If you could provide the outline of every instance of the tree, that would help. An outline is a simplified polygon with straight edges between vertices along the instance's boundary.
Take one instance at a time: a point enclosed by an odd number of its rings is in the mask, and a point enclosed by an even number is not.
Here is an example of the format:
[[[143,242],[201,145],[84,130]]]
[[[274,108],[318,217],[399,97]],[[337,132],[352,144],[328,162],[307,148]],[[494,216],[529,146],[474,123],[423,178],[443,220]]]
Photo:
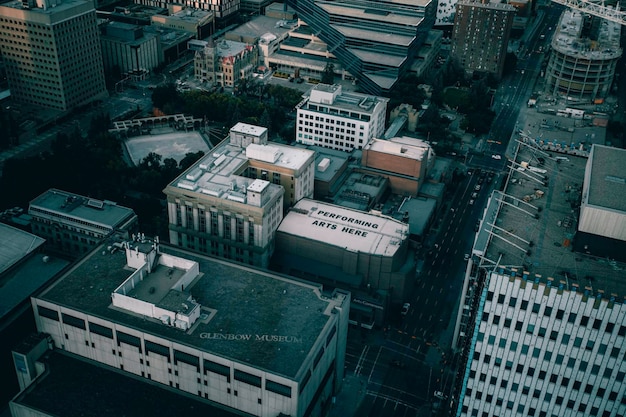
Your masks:
[[[269,112],[267,108],[265,108],[260,118],[259,123],[261,126],[266,127],[269,131],[271,127],[271,120]]]
[[[330,62],[327,62],[327,63],[322,74],[321,81],[322,83],[327,84],[333,84],[334,82],[334,64]]]

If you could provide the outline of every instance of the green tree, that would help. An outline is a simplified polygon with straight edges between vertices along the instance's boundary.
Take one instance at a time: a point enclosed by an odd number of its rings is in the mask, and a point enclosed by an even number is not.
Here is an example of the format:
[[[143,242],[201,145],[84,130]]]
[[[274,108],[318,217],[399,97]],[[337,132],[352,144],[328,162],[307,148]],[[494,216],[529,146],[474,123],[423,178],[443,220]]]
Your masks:
[[[333,84],[334,82],[334,64],[330,62],[327,62],[327,63],[322,74],[321,81],[322,83],[327,84]]]

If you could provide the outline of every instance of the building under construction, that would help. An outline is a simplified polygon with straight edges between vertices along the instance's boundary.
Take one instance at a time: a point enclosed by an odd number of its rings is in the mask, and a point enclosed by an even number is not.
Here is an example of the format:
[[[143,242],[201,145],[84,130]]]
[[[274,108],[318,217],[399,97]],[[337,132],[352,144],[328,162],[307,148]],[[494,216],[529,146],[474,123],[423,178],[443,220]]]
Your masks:
[[[551,43],[551,51],[549,60],[546,70],[545,92],[554,96],[561,96],[571,101],[588,102],[602,102],[610,92],[614,77],[617,64],[622,54],[620,43],[621,25],[612,20],[586,14],[574,9],[566,9],[563,13],[555,30]]]

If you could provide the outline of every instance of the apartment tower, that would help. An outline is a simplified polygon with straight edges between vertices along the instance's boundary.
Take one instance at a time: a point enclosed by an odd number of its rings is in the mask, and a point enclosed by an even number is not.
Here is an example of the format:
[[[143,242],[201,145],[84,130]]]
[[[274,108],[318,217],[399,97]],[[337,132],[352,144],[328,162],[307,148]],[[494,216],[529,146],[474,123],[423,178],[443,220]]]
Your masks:
[[[497,79],[502,76],[509,37],[516,10],[512,5],[508,4],[485,1],[463,0],[456,3],[456,13],[452,38],[451,55],[456,58],[464,69],[467,75],[471,76],[474,72],[493,74]]]

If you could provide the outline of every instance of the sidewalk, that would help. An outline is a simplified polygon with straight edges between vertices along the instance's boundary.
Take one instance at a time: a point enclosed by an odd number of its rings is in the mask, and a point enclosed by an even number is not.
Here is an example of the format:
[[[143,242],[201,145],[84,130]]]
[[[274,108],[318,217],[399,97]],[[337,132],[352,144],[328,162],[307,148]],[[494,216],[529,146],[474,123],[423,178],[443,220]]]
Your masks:
[[[351,372],[344,377],[342,389],[336,397],[334,403],[329,406],[328,417],[353,417],[360,406],[366,394],[367,382],[365,378],[361,376],[354,376]]]

